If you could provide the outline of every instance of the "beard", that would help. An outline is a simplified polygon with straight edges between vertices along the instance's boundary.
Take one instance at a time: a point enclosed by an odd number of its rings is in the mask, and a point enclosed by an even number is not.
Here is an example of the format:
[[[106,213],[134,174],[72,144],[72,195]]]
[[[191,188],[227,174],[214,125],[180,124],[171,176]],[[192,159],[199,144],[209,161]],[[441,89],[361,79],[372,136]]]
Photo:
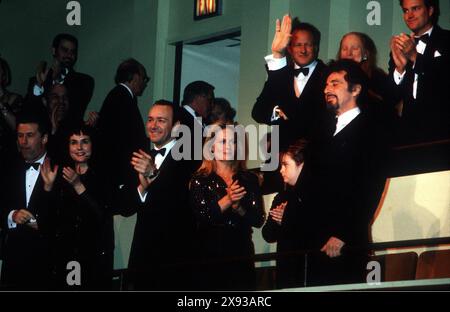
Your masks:
[[[336,96],[331,96],[330,100],[327,100],[326,98],[326,104],[327,110],[334,112],[336,112],[340,107],[338,100]]]

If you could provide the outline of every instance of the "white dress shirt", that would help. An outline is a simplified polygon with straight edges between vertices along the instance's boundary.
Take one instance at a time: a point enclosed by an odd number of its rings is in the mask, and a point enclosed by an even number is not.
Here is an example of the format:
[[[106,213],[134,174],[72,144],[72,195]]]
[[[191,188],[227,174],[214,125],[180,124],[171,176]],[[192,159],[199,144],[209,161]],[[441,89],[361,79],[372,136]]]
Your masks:
[[[301,72],[296,78],[294,75],[294,80],[298,89],[301,95],[309,79],[312,75],[317,65],[317,60],[315,60],[310,64],[302,68],[309,68],[309,72],[306,76]],[[287,66],[287,61],[286,57],[280,58],[274,58],[272,54],[265,57],[265,60],[268,67],[269,71],[273,71],[278,70],[286,66]],[[280,117],[276,110],[279,106],[275,106],[272,114],[271,121],[278,120]],[[294,68],[297,69],[301,67],[296,64],[295,63]]]
[[[406,71],[404,71],[401,75],[395,68],[394,75],[394,80],[397,85],[398,85],[402,82],[404,77],[406,73]],[[421,40],[420,39],[416,46],[416,52],[423,55],[425,51],[426,47],[426,43]],[[416,100],[417,92],[418,78],[418,74],[416,73],[414,74],[413,91],[413,96]],[[433,28],[434,27],[432,27],[427,31],[422,35],[428,34],[428,36],[432,36],[431,35]],[[414,63],[413,67],[413,69],[415,65]]]
[[[357,117],[360,113],[361,112],[359,107],[355,107],[355,108],[349,110],[342,114],[338,116],[337,117],[336,129],[334,134],[332,135],[334,136],[347,126],[351,121]]]
[[[29,202],[38,178],[39,178],[41,166],[43,163],[46,156],[46,152],[43,156],[36,161],[35,162],[40,164],[40,165],[37,171],[32,167],[30,167],[27,171],[26,169],[25,177],[25,181],[26,201],[26,207],[23,208],[28,208]],[[17,210],[12,210],[8,215],[8,227],[10,228],[14,228],[18,225],[12,220],[12,214]]]

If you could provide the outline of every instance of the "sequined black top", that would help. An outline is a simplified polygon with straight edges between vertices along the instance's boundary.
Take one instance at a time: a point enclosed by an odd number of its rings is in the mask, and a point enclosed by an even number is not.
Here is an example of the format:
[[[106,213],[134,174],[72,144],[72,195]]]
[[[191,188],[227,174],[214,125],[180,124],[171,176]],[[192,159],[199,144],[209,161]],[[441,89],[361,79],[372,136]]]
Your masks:
[[[195,176],[191,182],[191,203],[200,228],[211,227],[220,227],[248,229],[251,234],[251,227],[261,227],[265,219],[262,197],[257,178],[254,174],[242,171],[234,175],[233,180],[238,179],[240,185],[245,187],[247,194],[241,199],[240,204],[245,211],[245,215],[241,216],[231,208],[228,209],[222,213],[218,203],[220,199],[227,194],[226,190],[227,186],[223,179],[214,173],[208,176]]]
[[[254,246],[252,240],[252,227],[261,227],[265,218],[262,197],[257,177],[251,173],[242,171],[233,176],[233,180],[239,180],[239,185],[244,186],[247,193],[239,202],[245,212],[242,216],[231,207],[221,212],[218,202],[226,193],[227,186],[224,180],[215,173],[205,176],[194,176],[191,181],[190,200],[197,221],[198,229],[197,249],[200,257],[204,262],[197,276],[202,289],[215,290],[250,290],[255,288],[255,272],[253,259],[254,253]]]

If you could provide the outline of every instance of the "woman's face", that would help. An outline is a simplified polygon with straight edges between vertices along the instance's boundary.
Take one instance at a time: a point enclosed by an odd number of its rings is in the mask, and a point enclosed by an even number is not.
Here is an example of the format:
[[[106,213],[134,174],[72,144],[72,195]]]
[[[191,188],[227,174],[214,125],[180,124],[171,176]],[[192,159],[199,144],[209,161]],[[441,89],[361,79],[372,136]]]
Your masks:
[[[236,151],[235,136],[235,132],[227,127],[227,128],[221,130],[217,132],[213,146],[214,156],[216,160],[220,160],[227,161],[235,160]]]
[[[364,51],[363,45],[359,37],[353,34],[349,34],[351,35],[346,35],[342,40],[340,51],[340,59],[349,59],[353,60],[359,64],[362,60],[367,58]]]
[[[289,154],[284,154],[282,158],[280,173],[281,173],[284,182],[292,186],[295,185],[301,172],[303,167],[303,162],[299,165],[297,165],[295,161],[293,159]]]
[[[72,159],[77,163],[86,163],[90,159],[92,152],[92,144],[90,136],[82,134],[73,134],[69,140],[69,152]]]

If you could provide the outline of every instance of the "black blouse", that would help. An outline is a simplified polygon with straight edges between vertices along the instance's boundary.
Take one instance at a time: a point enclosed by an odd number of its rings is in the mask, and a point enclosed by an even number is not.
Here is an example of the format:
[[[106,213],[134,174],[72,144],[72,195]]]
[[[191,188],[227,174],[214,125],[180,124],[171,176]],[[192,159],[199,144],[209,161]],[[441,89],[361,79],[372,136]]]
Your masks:
[[[191,181],[191,202],[199,227],[213,227],[218,226],[247,228],[251,233],[251,227],[261,227],[265,219],[262,197],[257,178],[254,174],[248,172],[240,171],[233,178],[233,180],[238,179],[240,185],[245,187],[247,194],[241,199],[240,204],[246,213],[242,216],[240,215],[231,208],[222,213],[218,201],[227,194],[225,181],[214,172],[208,176],[195,176]]]

